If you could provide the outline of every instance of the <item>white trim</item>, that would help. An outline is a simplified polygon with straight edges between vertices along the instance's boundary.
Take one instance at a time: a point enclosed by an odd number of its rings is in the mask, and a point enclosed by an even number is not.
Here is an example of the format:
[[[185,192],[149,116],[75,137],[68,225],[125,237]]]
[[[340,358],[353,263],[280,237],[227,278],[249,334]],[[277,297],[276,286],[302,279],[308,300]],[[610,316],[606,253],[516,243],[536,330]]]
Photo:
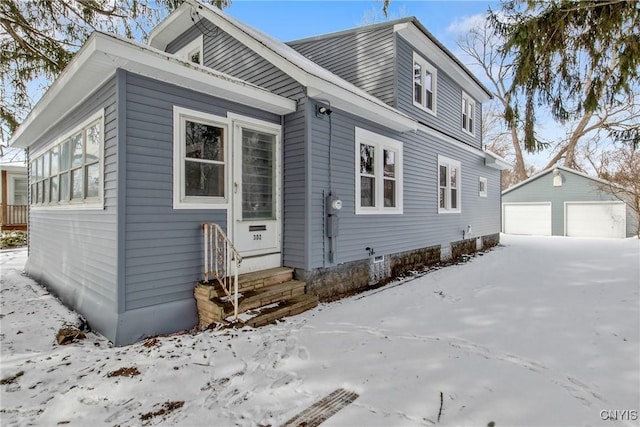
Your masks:
[[[485,166],[489,167],[493,169],[502,170],[507,170],[512,169],[513,165],[508,162],[504,159],[496,154],[492,152],[486,150],[484,151],[485,157]]]
[[[190,58],[194,52],[198,51],[200,61],[195,64],[204,65],[204,39],[203,35],[200,35],[174,53],[174,56],[183,61],[195,63]]]
[[[461,93],[461,115],[462,121],[461,128],[463,132],[471,136],[475,136],[477,126],[476,113],[476,101],[469,95],[463,91]],[[466,125],[465,124],[464,118],[465,114],[467,116]],[[471,127],[471,130],[468,128]]]
[[[429,58],[440,67],[445,74],[449,76],[461,86],[467,88],[474,98],[482,102],[489,101],[491,97],[478,82],[477,82],[440,47],[423,32],[412,22],[395,24],[394,31],[413,46],[421,55]]]
[[[438,154],[438,163],[436,171],[437,204],[438,214],[461,213],[462,187],[462,177],[461,162]],[[442,165],[447,166],[447,178],[445,190],[445,206],[443,209],[440,205],[440,168]],[[456,208],[451,208],[451,197],[450,174],[450,170],[452,167],[456,169]]]
[[[229,122],[227,118],[214,115],[195,110],[185,108],[174,105],[173,110],[173,209],[228,209],[230,203],[229,199],[230,189],[230,170],[231,164],[229,154]],[[224,197],[184,196],[184,189],[185,182],[184,173],[184,129],[183,124],[187,119],[219,127],[223,129],[224,175],[225,182],[224,189]]]
[[[354,204],[356,215],[369,214],[403,214],[403,144],[399,141],[387,137],[355,126],[354,150],[355,158],[355,200]],[[360,207],[361,196],[360,175],[360,143],[365,143],[375,147],[375,162],[374,166],[375,174],[375,207]],[[384,207],[384,189],[383,152],[384,148],[393,151],[397,154],[396,165],[396,207]]]
[[[232,135],[230,135],[233,147],[231,154],[233,165],[233,172],[230,179],[230,185],[234,187],[237,174],[242,174],[242,157],[238,153],[242,148],[240,130],[244,128],[273,135],[275,139],[274,163],[276,192],[274,196],[275,206],[275,219],[262,220],[242,219],[242,212],[240,194],[236,194],[234,189],[231,193],[229,223],[233,230],[228,230],[228,234],[236,244],[239,251],[243,258],[242,271],[246,271],[245,260],[254,258],[250,263],[255,263],[265,268],[271,268],[281,265],[283,218],[282,210],[284,201],[283,190],[282,143],[282,126],[278,123],[269,122],[259,119],[234,113],[228,113]],[[239,246],[241,239],[239,224],[247,224],[255,221],[259,223],[271,222],[275,223],[276,235],[274,246],[268,248],[248,250]],[[264,257],[260,262],[255,258]],[[241,181],[238,186],[243,186]]]
[[[412,72],[415,73],[415,64],[417,63],[422,67],[421,78],[422,91],[421,96],[423,100],[423,103],[419,103],[415,101],[415,74],[412,75],[413,91],[412,89],[413,99],[413,104],[417,107],[437,117],[437,68],[416,52],[414,52],[413,57]],[[432,85],[431,89],[432,95],[432,108],[426,107],[426,93],[427,89],[425,85],[425,71],[431,72],[432,80]]]
[[[623,188],[618,185],[597,177],[590,176],[582,172],[563,166],[553,166],[545,170],[541,171],[527,179],[503,191],[502,196],[522,186],[551,172],[555,169],[557,169],[583,177],[601,184],[608,185],[612,186],[616,188]]]
[[[437,130],[431,128],[423,124],[418,124],[418,131],[421,131],[426,134],[440,139],[447,143],[471,153],[481,157],[485,157],[486,153],[478,148],[473,147]]]
[[[152,34],[150,44],[155,47],[164,48],[170,39],[176,36],[175,32],[185,30],[193,25],[189,18],[191,7],[196,8],[201,17],[211,22],[219,28],[249,48],[306,88],[308,98],[322,98],[331,102],[332,107],[344,110],[361,117],[384,125],[398,131],[416,131],[417,121],[398,110],[388,105],[356,86],[328,71],[284,43],[241,22],[210,5],[191,0],[186,0],[184,4],[171,14],[168,19],[182,27],[178,28],[164,23],[160,24],[161,29]]]
[[[68,169],[62,173],[67,173],[69,177],[69,200],[50,202],[44,204],[32,202],[33,194],[30,193],[29,202],[30,209],[36,210],[103,210],[105,205],[104,195],[105,179],[105,162],[106,136],[104,108],[102,108],[97,111],[81,122],[58,135],[53,141],[35,150],[29,156],[32,163],[55,147],[61,144],[76,134],[81,132],[85,141],[83,146],[86,150],[86,128],[94,122],[99,122],[100,132],[100,144],[98,165],[100,178],[99,191],[98,197],[87,199],[84,194],[86,187],[86,177],[85,173],[86,163],[83,162],[82,166],[73,168],[70,162]],[[82,201],[77,201],[72,198],[72,189],[71,175],[73,170],[79,168],[82,170],[83,178],[83,197]],[[29,176],[28,184],[30,189],[36,180]],[[57,176],[61,175],[59,170]],[[52,178],[50,175],[47,180]]]
[[[488,181],[486,177],[479,177],[479,197],[486,198],[488,195]],[[480,183],[484,184],[484,192],[480,187]]]
[[[171,54],[112,35],[95,32],[88,40],[43,96],[11,138],[10,145],[23,148],[31,146],[41,138],[61,120],[60,111],[70,111],[94,94],[96,88],[112,77],[119,68],[157,80],[280,115],[288,114],[296,111],[296,101],[272,93],[263,88],[206,67],[180,60]]]

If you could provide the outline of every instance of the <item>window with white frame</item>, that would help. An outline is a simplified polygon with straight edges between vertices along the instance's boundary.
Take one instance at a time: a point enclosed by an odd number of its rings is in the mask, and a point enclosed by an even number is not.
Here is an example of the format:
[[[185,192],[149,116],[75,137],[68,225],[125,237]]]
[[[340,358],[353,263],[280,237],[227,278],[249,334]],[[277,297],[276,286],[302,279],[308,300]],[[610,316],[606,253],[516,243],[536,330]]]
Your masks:
[[[60,138],[43,152],[34,152],[34,159],[31,163],[30,183],[31,189],[31,205],[53,207],[57,206],[78,207],[102,207],[103,189],[103,113],[101,112],[93,116],[71,132]]]
[[[438,213],[455,213],[461,211],[461,169],[460,162],[443,156],[438,156]]]
[[[470,96],[463,92],[462,95],[462,129],[470,134],[474,134],[475,130],[475,102]]]
[[[174,189],[174,208],[185,208],[189,209],[198,208],[210,209],[212,204],[223,204],[227,202],[227,180],[228,166],[227,143],[227,127],[225,118],[179,107],[174,107]]]
[[[432,113],[435,114],[436,110],[436,94],[437,72],[436,68],[427,61],[418,55],[414,53],[413,58],[413,76],[414,86],[413,95],[414,97],[413,101],[415,105]]]
[[[356,195],[355,208],[356,214],[402,214],[403,208],[402,143],[396,140],[356,127],[355,132]]]
[[[479,177],[479,197],[487,197],[487,178],[483,177]]]
[[[198,64],[203,64],[203,37],[201,34],[192,41],[177,51],[175,55],[179,58],[186,61]]]

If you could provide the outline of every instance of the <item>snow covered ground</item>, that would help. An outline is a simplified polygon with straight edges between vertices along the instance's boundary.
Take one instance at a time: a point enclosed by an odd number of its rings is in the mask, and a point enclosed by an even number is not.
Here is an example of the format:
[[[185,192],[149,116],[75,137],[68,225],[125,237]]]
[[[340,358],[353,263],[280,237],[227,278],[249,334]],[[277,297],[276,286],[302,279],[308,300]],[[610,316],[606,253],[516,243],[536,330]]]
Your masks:
[[[1,252],[1,425],[168,425],[191,426],[279,425],[339,387],[358,393],[358,399],[322,424],[328,426],[413,426],[439,424],[447,426],[551,426],[637,425],[640,400],[640,247],[638,239],[617,240],[502,236],[503,245],[464,264],[443,268],[401,284],[393,284],[329,304],[321,304],[316,310],[261,329],[210,331],[161,337],[125,347],[113,347],[103,337],[89,333],[87,339],[65,346],[55,344],[55,334],[64,324],[77,324],[77,316],[20,272],[26,256],[25,250]],[[120,368],[130,368],[131,377],[114,375]]]

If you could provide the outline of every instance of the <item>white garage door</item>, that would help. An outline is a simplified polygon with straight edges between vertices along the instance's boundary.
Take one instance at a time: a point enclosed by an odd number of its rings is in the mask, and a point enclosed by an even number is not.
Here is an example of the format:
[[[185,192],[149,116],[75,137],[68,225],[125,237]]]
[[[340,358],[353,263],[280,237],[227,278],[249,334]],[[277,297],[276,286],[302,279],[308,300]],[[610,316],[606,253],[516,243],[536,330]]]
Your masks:
[[[514,204],[506,203],[503,206],[503,221],[504,225],[503,229],[504,233],[509,234],[539,235],[550,236],[552,231],[551,212],[551,203]]]
[[[588,203],[566,202],[566,235],[574,237],[593,237],[624,238],[626,235],[626,211],[624,203],[620,202]]]

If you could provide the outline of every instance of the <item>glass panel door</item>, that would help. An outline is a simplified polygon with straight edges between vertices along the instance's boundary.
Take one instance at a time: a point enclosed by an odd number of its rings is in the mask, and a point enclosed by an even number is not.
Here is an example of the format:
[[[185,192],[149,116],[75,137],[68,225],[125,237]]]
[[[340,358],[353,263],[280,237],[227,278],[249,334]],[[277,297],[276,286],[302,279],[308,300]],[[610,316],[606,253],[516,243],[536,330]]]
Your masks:
[[[274,186],[276,177],[274,169],[275,135],[243,128],[242,134],[242,220],[276,219],[275,208]]]

